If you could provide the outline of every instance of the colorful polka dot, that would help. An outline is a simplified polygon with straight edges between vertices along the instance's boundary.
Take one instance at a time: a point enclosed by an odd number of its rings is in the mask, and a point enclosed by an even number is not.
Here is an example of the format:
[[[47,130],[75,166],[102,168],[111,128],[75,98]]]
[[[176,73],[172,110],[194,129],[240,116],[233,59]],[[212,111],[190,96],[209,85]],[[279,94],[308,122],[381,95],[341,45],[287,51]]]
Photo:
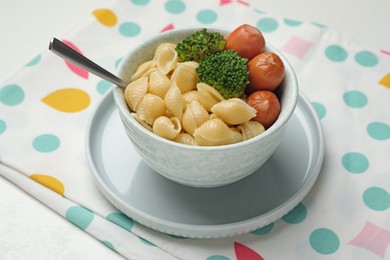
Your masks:
[[[170,13],[173,14],[179,14],[185,11],[186,7],[185,3],[183,1],[179,0],[171,0],[167,2],[166,2],[165,6],[165,10]]]
[[[91,99],[88,93],[83,90],[75,88],[63,88],[65,89],[60,89],[53,92],[48,95],[41,100],[45,104],[59,111],[67,113],[72,113],[79,112],[85,109],[90,105]]]
[[[284,23],[289,26],[293,26],[293,27],[301,25],[302,23],[301,21],[290,19],[283,19]]]
[[[231,259],[227,257],[222,255],[213,255],[208,257],[207,256],[206,260],[229,260]]]
[[[319,22],[313,21],[312,24],[320,28],[326,28],[327,26]]]
[[[274,227],[274,223],[270,223],[272,224],[269,224],[261,228],[255,230],[251,232],[252,234],[261,236],[267,234],[272,231],[273,227]]]
[[[338,236],[332,230],[325,228],[318,228],[311,233],[310,238],[310,244],[313,249],[317,252],[321,254],[330,254],[335,253],[338,249],[340,245],[340,242]]]
[[[0,119],[0,135],[4,133],[6,130],[7,126],[5,122],[6,121],[4,121]]]
[[[122,58],[117,59],[115,63],[115,68],[118,68],[123,59],[123,57],[120,57]]]
[[[125,214],[118,212],[114,212],[116,213],[111,213],[107,216],[107,220],[108,220],[116,224],[129,231],[131,230],[134,224],[134,221],[130,218],[125,215]]]
[[[343,98],[344,101],[349,107],[354,108],[361,108],[365,106],[367,104],[368,100],[367,96],[363,93],[359,91],[353,90],[355,91],[349,91],[344,93]]]
[[[59,194],[63,196],[64,194],[65,187],[64,187],[63,183],[56,178],[52,176],[41,174],[32,174],[30,177],[30,178],[39,183],[50,189]]]
[[[366,156],[361,153],[355,152],[350,152],[345,154],[342,158],[342,163],[345,169],[351,173],[361,173],[365,172],[368,168],[369,166],[369,162]]]
[[[336,62],[341,62],[347,59],[348,55],[347,51],[342,47],[338,45],[331,45],[326,48],[325,53],[326,57],[330,60]]]
[[[131,0],[132,3],[136,5],[146,5],[151,1],[149,0]]]
[[[277,20],[276,20],[272,18],[263,18],[257,22],[257,26],[260,30],[261,31],[265,33],[271,32],[275,31],[278,27],[279,26]]]
[[[113,84],[111,82],[104,80],[100,80],[102,81],[99,81],[96,87],[97,91],[99,94],[103,94],[107,92]]]
[[[196,17],[199,22],[203,24],[210,24],[216,21],[217,19],[217,13],[215,11],[211,10],[202,10],[197,13]]]
[[[108,27],[112,27],[116,25],[118,20],[118,19],[115,13],[111,10],[110,9],[102,8],[103,9],[98,9],[93,11],[93,14],[95,17],[99,22],[101,24]]]
[[[362,66],[366,67],[370,67],[374,66],[378,64],[378,58],[374,53],[367,51],[360,51],[362,52],[358,52],[355,56],[355,61]]]
[[[381,122],[371,122],[367,127],[367,131],[369,135],[373,138],[377,140],[386,140],[390,138],[390,127],[388,124]]]
[[[305,220],[305,219],[307,215],[307,210],[305,206],[301,203],[299,203],[296,207],[287,214],[286,215],[282,217],[282,220],[290,224],[296,224],[300,223]]]
[[[22,88],[19,86],[15,84],[9,84],[0,89],[0,101],[4,104],[10,106],[14,106],[18,105],[23,102],[24,98],[25,98],[25,94]]]
[[[388,73],[382,77],[378,83],[384,86],[385,87],[390,89],[390,73]]]
[[[65,217],[70,221],[77,226],[82,229],[86,229],[91,223],[94,217],[94,213],[93,213],[89,210],[83,207],[79,206],[71,206],[66,212]]]
[[[35,57],[24,66],[29,67],[30,67],[35,65],[39,63],[42,58],[42,56],[40,55],[38,55]]]
[[[126,37],[134,37],[140,34],[141,30],[141,28],[137,23],[131,22],[125,22],[121,24],[119,28],[119,32],[122,33],[120,34]]]
[[[116,251],[112,243],[106,240],[100,242],[102,242],[102,243],[112,250],[116,252]]]
[[[387,210],[390,206],[390,194],[382,188],[378,187],[371,187],[367,189],[366,189],[364,193],[363,194],[363,200],[364,202],[370,209],[378,211],[382,211]]]
[[[323,119],[325,117],[326,113],[326,108],[323,104],[316,102],[312,102],[312,105],[317,114],[320,119]]]
[[[89,75],[89,72],[86,70],[74,64],[67,60],[64,60],[65,63],[68,68],[76,75],[82,78],[87,79],[88,79]],[[63,40],[63,41],[66,45],[70,47],[76,51],[82,54],[82,51],[73,43],[67,40]]]
[[[56,150],[60,145],[60,140],[56,135],[50,134],[43,134],[34,138],[33,142],[32,144],[34,149],[39,152],[46,153],[52,152]]]
[[[141,242],[146,245],[151,246],[156,246],[156,245],[149,241],[141,237],[138,237]]]
[[[314,42],[308,41],[306,39],[300,38],[296,36],[292,36],[286,44],[279,49],[283,52],[289,53],[301,59],[304,57],[307,52],[311,49],[314,44]]]

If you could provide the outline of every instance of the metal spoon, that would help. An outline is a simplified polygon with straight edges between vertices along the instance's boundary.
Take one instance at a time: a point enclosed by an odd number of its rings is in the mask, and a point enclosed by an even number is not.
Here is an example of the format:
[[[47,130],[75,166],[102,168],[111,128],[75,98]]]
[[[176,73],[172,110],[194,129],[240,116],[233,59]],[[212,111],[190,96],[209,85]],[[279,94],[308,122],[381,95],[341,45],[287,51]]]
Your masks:
[[[124,88],[129,84],[124,81],[98,65],[87,58],[78,52],[68,46],[61,41],[54,37],[50,40],[49,49],[50,50],[59,56],[72,63],[106,80],[119,86],[120,87]]]

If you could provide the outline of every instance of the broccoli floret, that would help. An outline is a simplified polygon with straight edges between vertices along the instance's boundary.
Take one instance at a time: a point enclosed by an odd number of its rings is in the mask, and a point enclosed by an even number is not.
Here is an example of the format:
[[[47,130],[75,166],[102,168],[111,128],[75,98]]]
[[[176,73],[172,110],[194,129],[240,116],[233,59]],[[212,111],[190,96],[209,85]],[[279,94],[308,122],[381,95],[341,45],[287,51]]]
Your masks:
[[[240,57],[234,50],[225,50],[224,51],[218,52],[204,56],[201,60],[196,70],[200,81],[206,83],[214,88],[226,99],[243,96],[244,89],[249,83],[249,72],[247,66],[248,59]]]
[[[226,40],[225,40],[223,35],[217,32],[207,32],[207,29],[203,28],[195,33],[184,38],[181,42],[177,44],[176,49],[177,54],[178,52],[178,57],[180,62],[189,61],[195,61],[199,62],[201,58],[207,54],[212,53],[223,50],[226,44]]]

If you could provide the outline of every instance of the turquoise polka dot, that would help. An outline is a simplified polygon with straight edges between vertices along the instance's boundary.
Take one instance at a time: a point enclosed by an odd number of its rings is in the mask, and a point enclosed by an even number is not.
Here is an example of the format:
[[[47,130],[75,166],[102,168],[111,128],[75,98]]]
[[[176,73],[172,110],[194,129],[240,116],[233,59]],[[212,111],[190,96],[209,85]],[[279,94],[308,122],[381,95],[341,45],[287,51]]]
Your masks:
[[[283,20],[286,25],[293,26],[298,26],[302,24],[302,22],[300,21],[295,20],[291,19],[283,19]]]
[[[123,58],[124,57],[120,58],[115,62],[115,68],[117,68],[117,70],[120,64],[123,59]]]
[[[310,244],[313,249],[317,252],[321,254],[330,254],[335,253],[338,249],[340,245],[339,239],[337,235],[332,230],[325,228],[318,228],[311,233],[310,238]]]
[[[102,81],[99,81],[96,87],[97,90],[99,94],[103,94],[106,93],[107,90],[110,89],[110,88],[113,84],[111,82],[104,80],[100,80]]]
[[[366,205],[371,209],[378,211],[382,211],[387,210],[390,206],[390,194],[383,189],[378,187],[371,187],[367,189],[366,190],[363,195],[363,200]]]
[[[322,119],[324,118],[326,114],[326,110],[325,106],[320,103],[316,102],[312,102],[312,105],[316,112],[319,118]]]
[[[370,67],[374,66],[378,64],[378,58],[374,53],[367,51],[360,51],[362,52],[358,52],[355,56],[355,61],[359,64],[365,67]]]
[[[150,246],[154,246],[156,245],[151,242],[141,237],[138,237],[141,242],[146,245]]]
[[[5,122],[6,121],[4,121],[0,119],[0,135],[4,133],[6,130],[7,126]]]
[[[123,36],[128,37],[134,37],[140,34],[141,30],[141,28],[137,23],[131,22],[123,22],[119,27],[119,31]]]
[[[341,62],[347,59],[348,55],[347,51],[342,47],[338,45],[331,45],[326,48],[325,53],[326,57],[332,61],[339,62]]]
[[[342,163],[345,169],[350,172],[353,173],[361,173],[365,172],[368,168],[369,166],[369,162],[365,155],[362,154],[357,152],[350,152],[345,154],[342,158]]]
[[[183,12],[186,8],[186,7],[185,3],[179,0],[171,0],[167,2],[166,1],[165,7],[166,11],[172,14],[179,14]]]
[[[373,138],[377,140],[386,140],[390,138],[390,127],[388,124],[380,122],[371,122],[367,127],[367,131],[369,135]]]
[[[367,104],[368,100],[367,96],[363,93],[359,91],[349,91],[344,93],[343,98],[344,101],[349,107],[354,108],[360,108],[364,107]]]
[[[36,151],[44,153],[46,153],[54,151],[60,146],[60,139],[56,136],[52,134],[43,134],[34,138],[33,143],[33,147]]]
[[[112,243],[106,240],[100,242],[102,242],[102,243],[112,250],[116,252],[116,251]]]
[[[327,26],[321,23],[314,21],[313,20],[312,24],[320,28],[326,28]]]
[[[229,260],[231,259],[227,257],[222,255],[213,255],[208,257],[207,256],[206,260]]]
[[[299,203],[294,209],[284,216],[282,218],[283,221],[290,224],[296,224],[300,223],[305,220],[305,219],[307,215],[307,210],[305,206],[303,204]]]
[[[259,236],[267,234],[273,229],[274,225],[274,223],[270,223],[272,224],[269,224],[261,228],[255,230],[251,232],[252,234],[257,235],[261,235]]]
[[[125,214],[118,212],[114,212],[116,213],[111,213],[107,216],[107,220],[108,220],[124,228],[129,231],[131,230],[134,224],[134,221],[130,218],[125,215]]]
[[[196,17],[199,22],[205,24],[210,24],[216,21],[217,19],[217,13],[215,11],[211,10],[202,10],[197,13]]]
[[[268,33],[266,32],[271,32],[275,31],[278,27],[278,21],[272,18],[264,18],[260,20],[259,20],[257,24],[258,29],[263,32]]]
[[[19,86],[15,84],[9,84],[0,89],[0,101],[6,105],[11,106],[19,105],[24,100],[25,96],[23,89]]]
[[[146,5],[151,1],[149,0],[131,0],[132,3],[136,5]]]
[[[65,217],[74,224],[82,229],[86,229],[91,223],[94,217],[94,214],[89,210],[83,207],[79,206],[74,206],[69,208],[66,212]]]
[[[39,63],[42,57],[41,55],[38,55],[29,62],[24,66],[30,67],[35,65]]]

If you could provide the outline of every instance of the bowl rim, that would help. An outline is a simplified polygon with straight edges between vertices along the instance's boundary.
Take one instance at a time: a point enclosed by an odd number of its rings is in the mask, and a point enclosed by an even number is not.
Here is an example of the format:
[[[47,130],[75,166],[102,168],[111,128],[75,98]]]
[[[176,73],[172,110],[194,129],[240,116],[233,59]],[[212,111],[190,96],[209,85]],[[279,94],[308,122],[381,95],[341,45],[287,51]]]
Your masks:
[[[290,84],[288,85],[293,87],[289,97],[288,107],[281,105],[281,111],[277,120],[263,133],[247,140],[231,144],[212,146],[196,146],[179,143],[161,137],[148,130],[135,120],[131,115],[131,111],[123,97],[124,89],[114,84],[113,93],[114,99],[116,106],[120,113],[126,117],[125,119],[135,128],[156,141],[161,142],[184,149],[197,150],[219,150],[234,149],[242,146],[246,146],[252,143],[256,143],[261,140],[270,138],[271,134],[284,126],[288,122],[295,110],[297,104],[299,92],[298,83],[295,72],[291,65],[281,52],[271,44],[266,41],[266,51],[271,51],[277,54],[283,62],[285,69],[285,77],[283,81],[288,77]],[[129,59],[139,50],[144,46],[152,43],[157,40],[179,34],[189,34],[201,29],[204,28],[212,32],[219,32],[225,35],[227,35],[230,31],[222,27],[186,27],[188,28],[175,29],[150,35],[139,45],[134,48],[131,48],[125,55],[121,61],[116,72],[117,76],[122,71],[125,65],[129,63]]]

